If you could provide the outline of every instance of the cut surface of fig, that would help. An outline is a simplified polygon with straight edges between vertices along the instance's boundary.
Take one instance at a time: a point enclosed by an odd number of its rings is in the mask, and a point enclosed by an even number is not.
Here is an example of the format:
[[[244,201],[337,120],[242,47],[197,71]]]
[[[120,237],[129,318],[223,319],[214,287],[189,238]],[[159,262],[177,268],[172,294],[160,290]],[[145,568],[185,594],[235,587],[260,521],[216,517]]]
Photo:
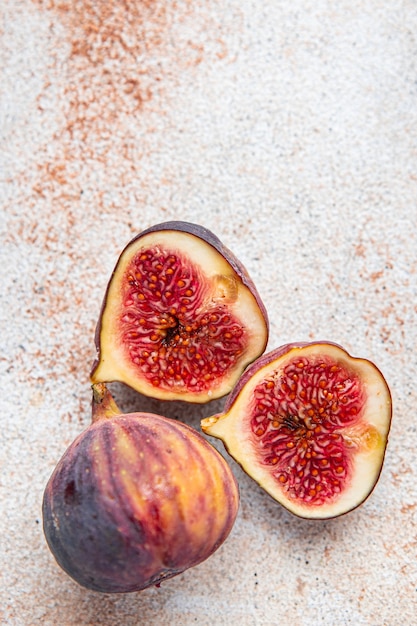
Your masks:
[[[247,369],[228,399],[223,413],[202,420],[202,429],[207,434],[220,438],[228,451],[249,475],[253,478],[275,499],[296,515],[307,518],[326,518],[338,516],[355,508],[365,500],[377,482],[383,463],[392,414],[390,391],[380,371],[370,361],[352,357],[340,346],[327,342],[288,344],[261,357]]]
[[[56,560],[65,572],[82,586],[99,592],[121,593],[145,589],[200,563],[214,553],[229,535],[237,514],[239,499],[237,483],[227,462],[198,432],[183,423],[157,415],[146,413],[120,414],[107,389],[100,401],[94,404],[92,424],[69,447],[57,465],[45,489],[43,503],[43,521],[45,537]]]
[[[245,367],[265,351],[268,335],[267,314],[255,287],[243,266],[234,256],[211,232],[201,226],[184,222],[168,222],[153,227],[136,236],[124,249],[114,270],[107,289],[96,334],[97,358],[92,370],[91,379],[93,383],[116,381],[123,382],[145,395],[167,400],[178,399],[195,402],[204,402],[223,396],[231,390]]]

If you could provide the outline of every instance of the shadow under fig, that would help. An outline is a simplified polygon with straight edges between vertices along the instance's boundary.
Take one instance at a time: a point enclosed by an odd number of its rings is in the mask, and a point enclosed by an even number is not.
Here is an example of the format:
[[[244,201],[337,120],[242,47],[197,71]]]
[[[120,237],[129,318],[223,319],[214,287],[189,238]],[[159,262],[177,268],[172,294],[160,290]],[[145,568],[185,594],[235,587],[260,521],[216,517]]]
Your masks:
[[[205,404],[192,403],[183,401],[161,400],[148,397],[137,392],[123,383],[114,382],[107,385],[122,413],[137,412],[143,412],[152,413],[183,422],[201,432],[200,423],[202,419],[218,413],[222,411],[225,403],[226,398],[211,401]]]

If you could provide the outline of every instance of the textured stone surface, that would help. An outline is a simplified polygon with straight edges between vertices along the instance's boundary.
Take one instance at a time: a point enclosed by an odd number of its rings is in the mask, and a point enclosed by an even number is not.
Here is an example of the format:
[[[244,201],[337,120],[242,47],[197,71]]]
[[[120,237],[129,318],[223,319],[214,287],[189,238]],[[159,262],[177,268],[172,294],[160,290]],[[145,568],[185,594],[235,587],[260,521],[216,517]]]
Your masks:
[[[417,273],[417,8],[414,2],[274,0],[204,0],[168,2],[146,0],[4,0],[1,4],[0,172],[1,218],[0,365],[2,398],[0,556],[0,622],[9,625],[223,625],[398,625],[415,623],[417,572],[416,405]],[[241,490],[241,509],[233,532],[222,548],[206,562],[157,588],[123,596],[94,594],[75,585],[56,565],[43,540],[40,509],[43,488],[59,456],[89,420],[90,393],[88,375],[94,355],[93,335],[104,289],[119,252],[133,235],[149,225],[169,219],[187,219],[210,227],[245,264],[255,280],[271,316],[270,349],[292,340],[330,339],[343,345],[353,354],[373,359],[384,373],[393,392],[394,416],[384,469],[373,495],[360,509],[334,521],[308,522],[293,517],[268,497],[232,462]],[[162,411],[198,428],[200,418],[220,410],[222,402],[203,407],[163,406],[116,385],[113,389],[122,408]]]

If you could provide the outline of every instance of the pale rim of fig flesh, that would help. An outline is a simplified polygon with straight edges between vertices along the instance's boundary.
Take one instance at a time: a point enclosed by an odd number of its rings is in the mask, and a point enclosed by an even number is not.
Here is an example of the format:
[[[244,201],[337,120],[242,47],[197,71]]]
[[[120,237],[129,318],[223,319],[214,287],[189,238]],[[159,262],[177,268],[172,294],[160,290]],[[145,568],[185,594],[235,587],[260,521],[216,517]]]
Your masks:
[[[392,404],[390,390],[380,370],[371,361],[350,356],[340,345],[326,341],[310,343],[295,343],[286,345],[262,356],[249,366],[228,398],[223,413],[202,420],[201,426],[205,433],[222,440],[227,451],[256,482],[277,501],[297,516],[310,519],[325,519],[339,516],[356,508],[369,496],[378,480],[384,459],[392,413]]]
[[[229,393],[246,367],[264,352],[267,343],[269,327],[267,313],[253,282],[244,267],[213,233],[200,225],[185,222],[173,221],[153,226],[136,236],[122,251],[108,285],[96,331],[97,358],[92,368],[91,383],[121,381],[142,394],[165,400],[181,400],[198,403],[204,403]],[[140,295],[146,306],[150,304],[154,312],[147,310],[145,323],[153,326],[146,337],[140,335],[140,351],[129,338],[142,332],[140,310],[133,301],[139,293],[129,294],[125,283],[136,280],[132,275],[132,265],[147,254],[162,258],[164,265],[170,255],[180,261],[189,272],[190,289],[185,291],[183,287],[178,299],[187,301],[183,314],[179,313],[174,291],[182,280],[173,285],[164,269],[156,276],[150,293],[149,276],[142,277],[148,287]],[[218,338],[220,322],[230,320],[232,337],[225,347],[225,334]],[[182,335],[177,342],[169,324],[181,327]],[[123,331],[124,318],[131,320],[129,334]],[[211,329],[213,337],[208,339],[207,328]],[[167,283],[169,287],[164,293],[162,285]],[[206,325],[202,332],[199,320]],[[204,332],[205,340],[199,338]]]

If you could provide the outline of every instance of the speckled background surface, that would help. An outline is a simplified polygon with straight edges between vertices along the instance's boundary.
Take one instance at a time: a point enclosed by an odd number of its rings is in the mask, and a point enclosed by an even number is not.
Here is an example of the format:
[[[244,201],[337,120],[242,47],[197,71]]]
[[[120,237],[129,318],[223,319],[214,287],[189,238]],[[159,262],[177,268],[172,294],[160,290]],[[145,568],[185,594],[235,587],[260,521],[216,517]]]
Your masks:
[[[1,241],[1,349],[0,622],[16,626],[165,625],[398,625],[417,623],[416,355],[417,335],[417,5],[414,1],[332,0],[206,0],[163,2],[156,0],[3,0],[0,7]],[[106,283],[120,250],[139,230],[166,219],[187,219],[210,227],[244,263],[256,282],[271,317],[270,349],[291,340],[332,339],[354,354],[374,360],[384,373],[393,393],[394,416],[384,469],[373,495],[360,509],[333,521],[311,522],[296,519],[269,498],[231,461],[241,489],[241,507],[236,525],[226,543],[210,560],[157,588],[128,595],[100,595],[78,587],[57,567],[42,537],[40,505],[44,486],[57,460],[76,435],[89,423],[90,390],[88,376],[94,354],[93,333]],[[221,409],[221,400],[204,407],[162,406],[115,384],[113,388],[121,408],[160,411],[198,427],[200,419]]]

